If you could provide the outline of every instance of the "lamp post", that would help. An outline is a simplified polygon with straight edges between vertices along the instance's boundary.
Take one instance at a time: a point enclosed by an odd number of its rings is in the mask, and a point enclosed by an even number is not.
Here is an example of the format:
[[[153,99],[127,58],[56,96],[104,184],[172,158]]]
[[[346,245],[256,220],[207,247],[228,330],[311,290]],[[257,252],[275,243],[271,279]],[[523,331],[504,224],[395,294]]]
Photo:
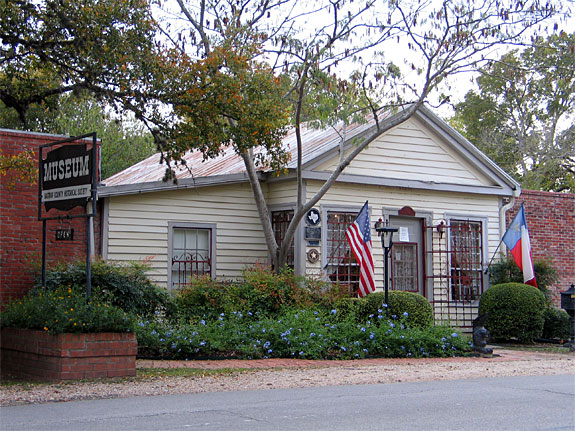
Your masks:
[[[561,307],[569,314],[570,330],[570,342],[565,345],[565,347],[569,347],[570,351],[575,351],[575,285],[572,283],[570,289],[560,292],[561,296]]]
[[[398,228],[390,227],[388,220],[385,224],[380,218],[375,224],[375,228],[381,238],[382,244],[384,251],[384,279],[385,301],[386,307],[388,304],[389,276],[389,267],[388,263],[389,259],[389,254],[393,245],[393,234],[398,231]]]

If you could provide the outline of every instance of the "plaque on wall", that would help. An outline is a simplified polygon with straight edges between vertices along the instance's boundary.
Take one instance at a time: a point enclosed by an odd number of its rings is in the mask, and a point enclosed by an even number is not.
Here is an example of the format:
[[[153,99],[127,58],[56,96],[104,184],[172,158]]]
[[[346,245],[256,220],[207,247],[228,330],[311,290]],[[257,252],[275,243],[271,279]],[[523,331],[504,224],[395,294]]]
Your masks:
[[[316,226],[319,224],[321,217],[320,219],[320,214],[318,210],[314,208],[312,208],[307,212],[306,217],[306,224],[310,225],[311,226]]]
[[[317,262],[319,259],[319,254],[318,250],[314,249],[310,249],[307,253],[307,258],[308,262],[312,263],[312,264]]]

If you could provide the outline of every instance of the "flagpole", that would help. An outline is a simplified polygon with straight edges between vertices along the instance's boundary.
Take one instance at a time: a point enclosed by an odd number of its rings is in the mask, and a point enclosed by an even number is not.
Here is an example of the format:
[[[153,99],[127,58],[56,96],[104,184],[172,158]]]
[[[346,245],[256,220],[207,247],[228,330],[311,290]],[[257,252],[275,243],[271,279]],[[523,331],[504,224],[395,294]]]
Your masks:
[[[502,243],[505,236],[505,234],[504,234],[501,239],[491,259],[484,272],[484,274],[488,274],[488,270],[492,263],[494,258]],[[524,202],[522,202],[520,207],[518,211],[520,211],[524,206]]]
[[[498,249],[499,251],[500,246],[503,241],[503,239],[501,239],[491,259],[484,272],[484,274],[487,274],[488,272],[488,270],[492,263],[494,258],[497,253]]]

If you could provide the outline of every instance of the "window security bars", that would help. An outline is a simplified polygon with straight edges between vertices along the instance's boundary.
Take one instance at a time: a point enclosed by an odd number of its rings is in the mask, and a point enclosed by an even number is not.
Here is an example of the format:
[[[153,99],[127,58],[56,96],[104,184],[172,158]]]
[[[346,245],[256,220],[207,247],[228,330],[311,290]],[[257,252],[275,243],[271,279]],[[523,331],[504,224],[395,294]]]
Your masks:
[[[329,278],[333,282],[337,282],[345,286],[349,289],[350,295],[357,296],[359,285],[359,275],[360,269],[350,248],[346,238],[346,230],[354,221],[357,216],[357,212],[350,213],[342,212],[328,212],[327,217],[327,251],[327,259],[326,272]]]
[[[436,226],[425,226],[426,230],[431,231],[432,242],[426,246],[426,256],[431,257],[432,269],[426,273],[425,279],[432,281],[433,296],[432,301],[436,323],[447,323],[454,326],[466,329],[471,329],[473,321],[477,315],[479,299],[484,290],[483,277],[483,230],[481,221],[459,220],[452,219],[449,224],[441,226],[441,230]]]
[[[179,288],[189,283],[192,278],[211,274],[212,259],[211,240],[211,229],[187,228],[173,228],[173,234],[172,269],[171,279],[173,288]]]
[[[281,247],[289,224],[293,218],[294,214],[294,210],[286,210],[282,211],[278,211],[272,212],[272,225],[276,242],[277,242],[278,247]],[[286,263],[289,268],[294,269],[294,242],[293,237],[290,246],[286,259]]]

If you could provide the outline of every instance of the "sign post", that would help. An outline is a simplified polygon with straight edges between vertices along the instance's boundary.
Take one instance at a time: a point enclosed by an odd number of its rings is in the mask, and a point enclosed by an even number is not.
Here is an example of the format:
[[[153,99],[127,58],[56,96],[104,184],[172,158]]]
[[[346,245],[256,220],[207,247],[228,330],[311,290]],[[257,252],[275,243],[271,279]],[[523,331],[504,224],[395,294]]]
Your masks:
[[[39,161],[38,220],[43,221],[42,264],[42,285],[46,285],[46,260],[47,220],[86,218],[86,295],[88,300],[91,295],[91,236],[90,221],[96,214],[97,184],[97,137],[95,132],[89,134],[78,136],[40,146]],[[78,206],[85,208],[85,214],[50,216],[46,215],[53,209],[64,211],[69,211]],[[65,230],[61,229],[56,232],[56,240],[73,240],[73,229]],[[91,149],[87,149],[91,136]],[[44,205],[46,216],[42,210]],[[49,149],[45,154],[44,149]]]

